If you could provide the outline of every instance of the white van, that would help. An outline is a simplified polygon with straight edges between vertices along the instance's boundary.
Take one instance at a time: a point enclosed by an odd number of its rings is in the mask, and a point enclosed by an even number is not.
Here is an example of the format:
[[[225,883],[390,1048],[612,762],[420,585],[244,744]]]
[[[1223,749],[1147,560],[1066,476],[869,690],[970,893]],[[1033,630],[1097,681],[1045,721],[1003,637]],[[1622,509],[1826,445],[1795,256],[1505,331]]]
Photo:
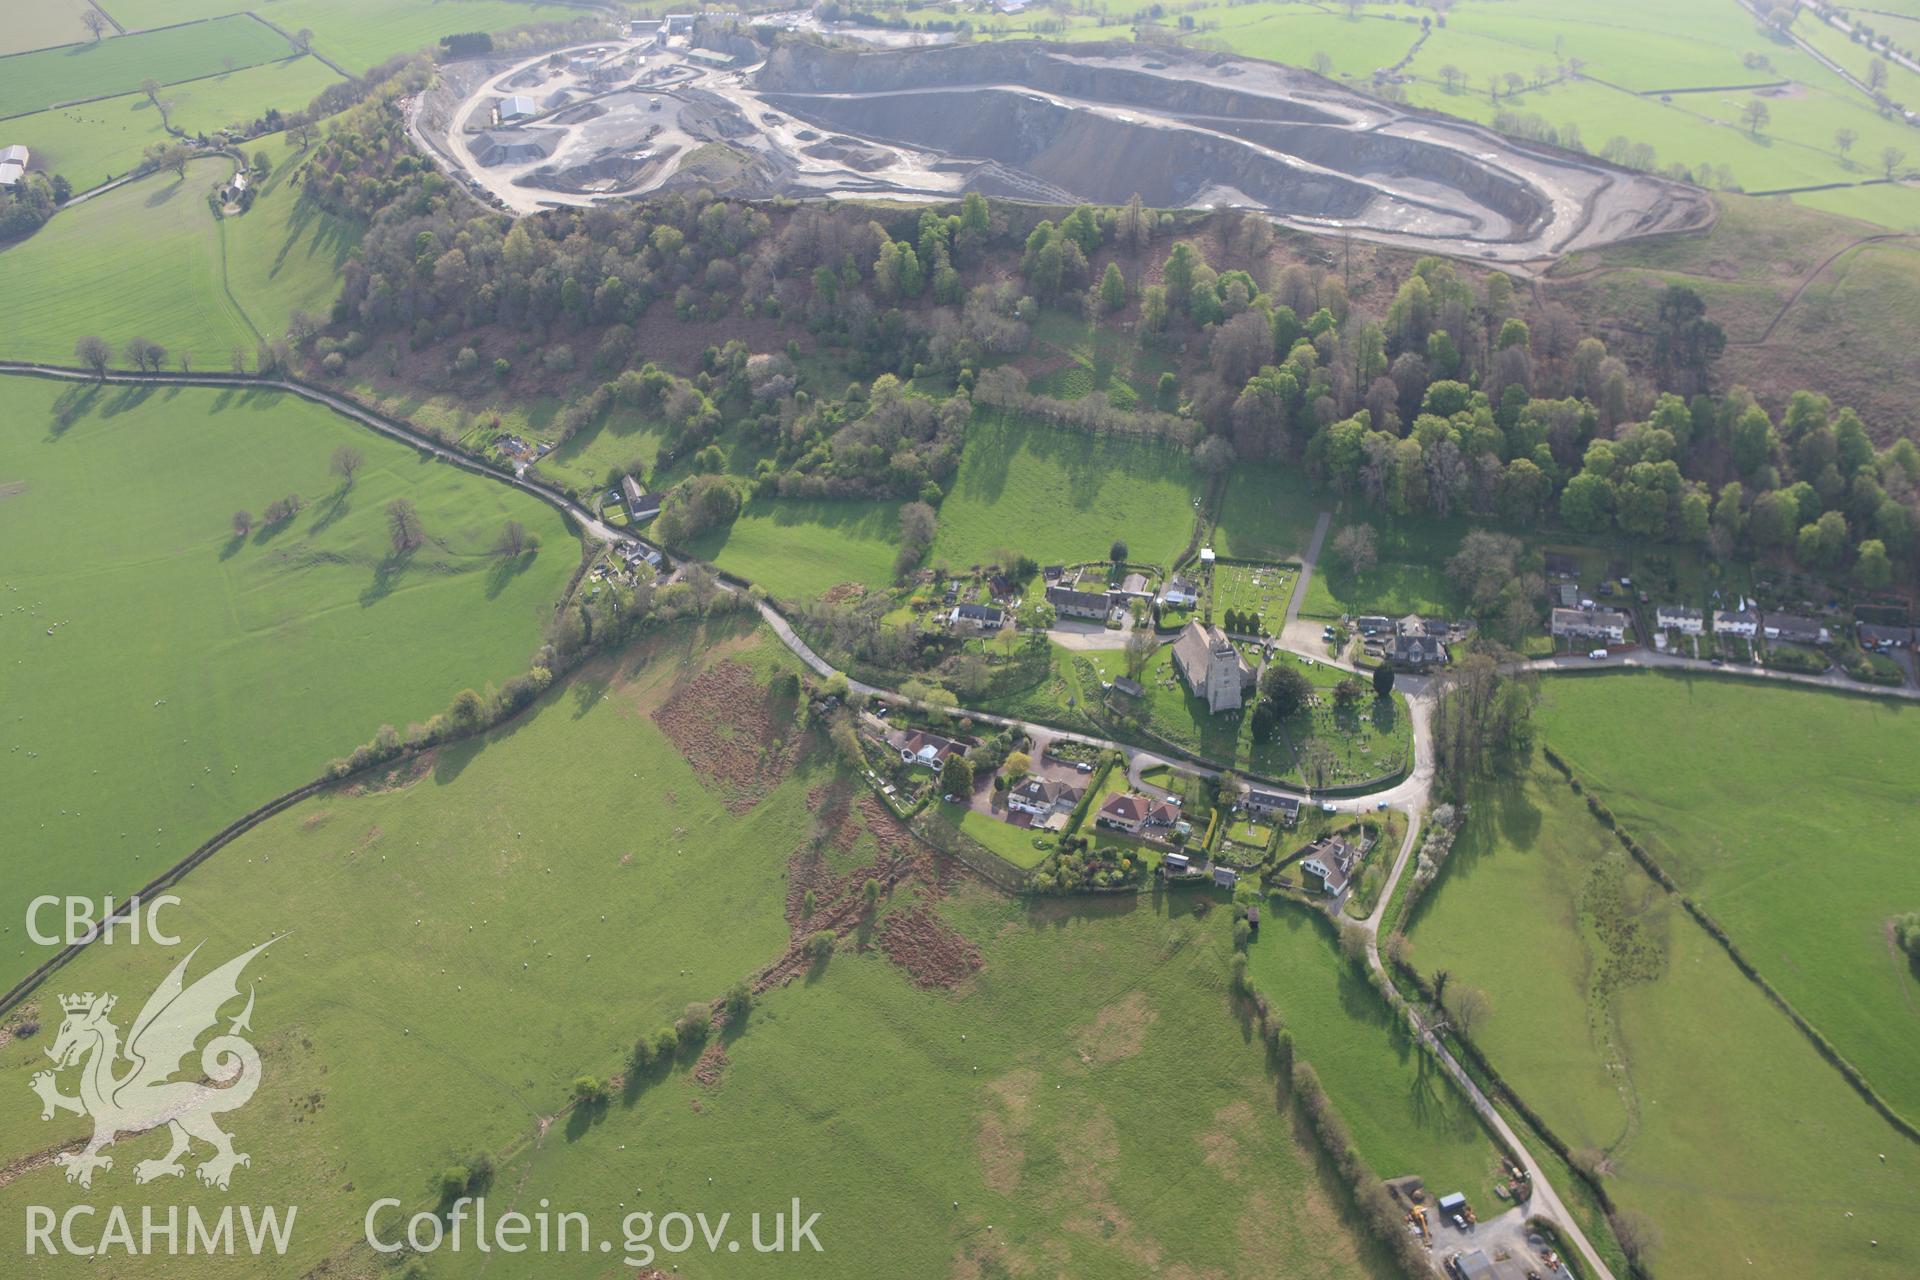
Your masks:
[[[1595,660],[1601,660],[1609,657],[1609,650],[1604,648],[1598,648],[1589,652],[1589,658]]]

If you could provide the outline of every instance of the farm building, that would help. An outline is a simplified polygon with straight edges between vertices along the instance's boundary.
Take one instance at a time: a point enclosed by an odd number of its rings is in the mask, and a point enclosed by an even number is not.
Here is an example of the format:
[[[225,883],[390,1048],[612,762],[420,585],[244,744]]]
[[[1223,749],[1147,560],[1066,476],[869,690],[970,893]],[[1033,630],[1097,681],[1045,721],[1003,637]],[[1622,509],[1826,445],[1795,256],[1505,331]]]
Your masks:
[[[663,495],[644,493],[634,476],[622,476],[621,492],[631,520],[638,522],[655,517],[661,508]]]
[[[1104,620],[1109,609],[1108,598],[1104,593],[1089,592],[1062,586],[1049,586],[1046,591],[1046,599],[1059,616]]]
[[[1006,615],[1004,610],[996,606],[986,606],[975,604],[963,603],[955,606],[949,616],[949,623],[955,630],[968,628],[979,631],[997,630],[1004,625]]]
[[[13,187],[22,181],[30,161],[31,154],[28,148],[22,145],[15,144],[7,147],[0,154],[0,187]]]
[[[1704,633],[1704,613],[1701,609],[1684,606],[1661,604],[1656,611],[1656,626],[1662,630],[1677,630],[1684,634],[1696,636]]]
[[[1476,1249],[1456,1256],[1452,1261],[1453,1270],[1460,1280],[1497,1280],[1498,1273],[1484,1251]]]
[[[1241,709],[1246,692],[1254,685],[1255,673],[1224,632],[1196,620],[1188,623],[1173,644],[1173,666],[1191,693],[1207,702],[1210,713]]]
[[[1552,612],[1551,633],[1555,638],[1567,638],[1605,640],[1611,643],[1623,643],[1631,620],[1624,612],[1604,609],[1573,609],[1557,608]]]

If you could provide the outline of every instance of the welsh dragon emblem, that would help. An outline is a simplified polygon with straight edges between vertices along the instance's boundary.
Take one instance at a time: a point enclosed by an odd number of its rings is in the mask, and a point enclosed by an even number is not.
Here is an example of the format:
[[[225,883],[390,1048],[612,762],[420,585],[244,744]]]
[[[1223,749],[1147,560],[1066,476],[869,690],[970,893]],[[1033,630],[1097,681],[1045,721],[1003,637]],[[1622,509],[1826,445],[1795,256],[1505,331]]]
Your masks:
[[[167,1126],[172,1146],[163,1158],[139,1161],[133,1170],[137,1184],[185,1173],[181,1161],[196,1139],[213,1147],[215,1153],[195,1169],[203,1183],[226,1190],[235,1167],[250,1164],[249,1155],[234,1150],[233,1137],[217,1126],[214,1117],[245,1105],[257,1091],[262,1066],[257,1050],[240,1033],[249,1030],[254,1001],[250,986],[243,1011],[199,1050],[199,1078],[174,1079],[203,1033],[218,1026],[221,1008],[239,996],[238,978],[249,961],[277,939],[271,939],[186,986],[185,973],[198,948],[188,954],[149,997],[123,1042],[110,1016],[117,998],[89,993],[60,997],[64,1017],[55,1041],[46,1051],[56,1068],[37,1073],[29,1084],[43,1101],[42,1120],[62,1110],[93,1117],[96,1129],[82,1151],[57,1156],[68,1180],[89,1188],[95,1170],[111,1170],[114,1161],[101,1150],[119,1138]],[[55,1073],[80,1066],[78,1097],[60,1093]]]

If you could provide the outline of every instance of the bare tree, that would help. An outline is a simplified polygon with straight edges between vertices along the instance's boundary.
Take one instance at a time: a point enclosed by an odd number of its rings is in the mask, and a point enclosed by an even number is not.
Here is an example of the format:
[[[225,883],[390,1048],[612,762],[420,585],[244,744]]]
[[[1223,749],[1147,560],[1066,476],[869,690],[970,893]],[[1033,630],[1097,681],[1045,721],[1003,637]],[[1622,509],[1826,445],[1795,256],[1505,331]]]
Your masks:
[[[158,106],[158,93],[160,86],[159,82],[152,77],[146,77],[141,83],[140,88],[151,104]]]
[[[1444,65],[1439,69],[1439,73],[1445,84],[1446,90],[1450,93],[1456,92],[1460,84],[1465,78],[1465,74],[1457,65],[1449,63]]]
[[[235,512],[232,518],[232,526],[235,537],[243,539],[251,532],[253,525],[253,517],[250,511],[243,509]]]
[[[293,46],[298,53],[304,55],[311,51],[313,32],[308,28],[300,28],[292,38]]]
[[[100,40],[109,25],[108,21],[100,11],[89,6],[82,13],[82,21],[91,34],[95,43]]]
[[[1128,676],[1137,680],[1158,648],[1158,640],[1150,626],[1135,627],[1127,637],[1125,648],[1125,663]]]
[[[1889,146],[1882,150],[1880,157],[1883,173],[1888,180],[1892,180],[1895,174],[1906,158],[1906,153],[1901,149]]]
[[[418,515],[413,503],[407,498],[396,498],[385,507],[393,550],[396,555],[402,555],[418,547],[424,538]]]
[[[1876,57],[1869,65],[1867,77],[1867,84],[1870,91],[1876,94],[1883,92],[1888,76],[1888,65],[1885,59]]]
[[[104,339],[97,335],[84,335],[75,342],[75,357],[82,365],[90,369],[103,381],[112,357],[112,349]]]
[[[342,445],[333,452],[330,463],[331,472],[340,477],[343,483],[343,488],[350,490],[353,486],[357,471],[364,465],[364,456],[360,450],[350,445]]]
[[[1844,159],[1858,140],[1858,135],[1854,130],[1847,128],[1841,128],[1834,133],[1833,140],[1838,151]]]
[[[230,350],[230,367],[233,372],[244,374],[247,370],[246,365],[247,357],[244,347],[236,345]]]
[[[1615,1238],[1629,1261],[1638,1269],[1647,1261],[1648,1257],[1659,1245],[1661,1235],[1652,1221],[1636,1211],[1627,1210],[1614,1214],[1610,1220]]]
[[[1333,62],[1329,55],[1322,51],[1316,51],[1311,58],[1311,68],[1317,74],[1323,77],[1331,77],[1333,70]]]
[[[1752,136],[1756,136],[1770,121],[1770,109],[1767,104],[1757,98],[1750,98],[1740,111],[1740,119]]]
[[[1377,565],[1377,539],[1375,530],[1371,525],[1362,523],[1344,528],[1334,541],[1334,553],[1352,574],[1363,574]]]
[[[189,351],[181,350],[176,357],[179,369],[183,374],[191,373],[192,356]]]
[[[510,520],[503,526],[494,548],[497,554],[508,561],[518,559],[525,551],[538,546],[538,540],[519,522]]]
[[[1456,983],[1451,990],[1451,998],[1445,1003],[1452,1021],[1462,1035],[1470,1039],[1476,1027],[1482,1026],[1491,1012],[1491,999],[1481,989]]]

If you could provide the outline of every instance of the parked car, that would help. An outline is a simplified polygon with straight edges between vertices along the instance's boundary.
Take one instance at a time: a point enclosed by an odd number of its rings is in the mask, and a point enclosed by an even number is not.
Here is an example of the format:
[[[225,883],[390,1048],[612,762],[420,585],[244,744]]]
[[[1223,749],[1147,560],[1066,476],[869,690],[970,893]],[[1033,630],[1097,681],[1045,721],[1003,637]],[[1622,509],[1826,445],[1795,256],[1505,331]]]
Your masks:
[[[1331,802],[1322,801],[1320,808],[1324,813],[1333,813],[1337,811],[1335,805]]]
[[[1092,772],[1093,766],[1090,762],[1082,761],[1077,763],[1075,767],[1077,771],[1084,774]]]
[[[1590,659],[1599,660],[1609,657],[1609,651],[1604,648],[1599,648],[1591,651],[1588,656]]]

